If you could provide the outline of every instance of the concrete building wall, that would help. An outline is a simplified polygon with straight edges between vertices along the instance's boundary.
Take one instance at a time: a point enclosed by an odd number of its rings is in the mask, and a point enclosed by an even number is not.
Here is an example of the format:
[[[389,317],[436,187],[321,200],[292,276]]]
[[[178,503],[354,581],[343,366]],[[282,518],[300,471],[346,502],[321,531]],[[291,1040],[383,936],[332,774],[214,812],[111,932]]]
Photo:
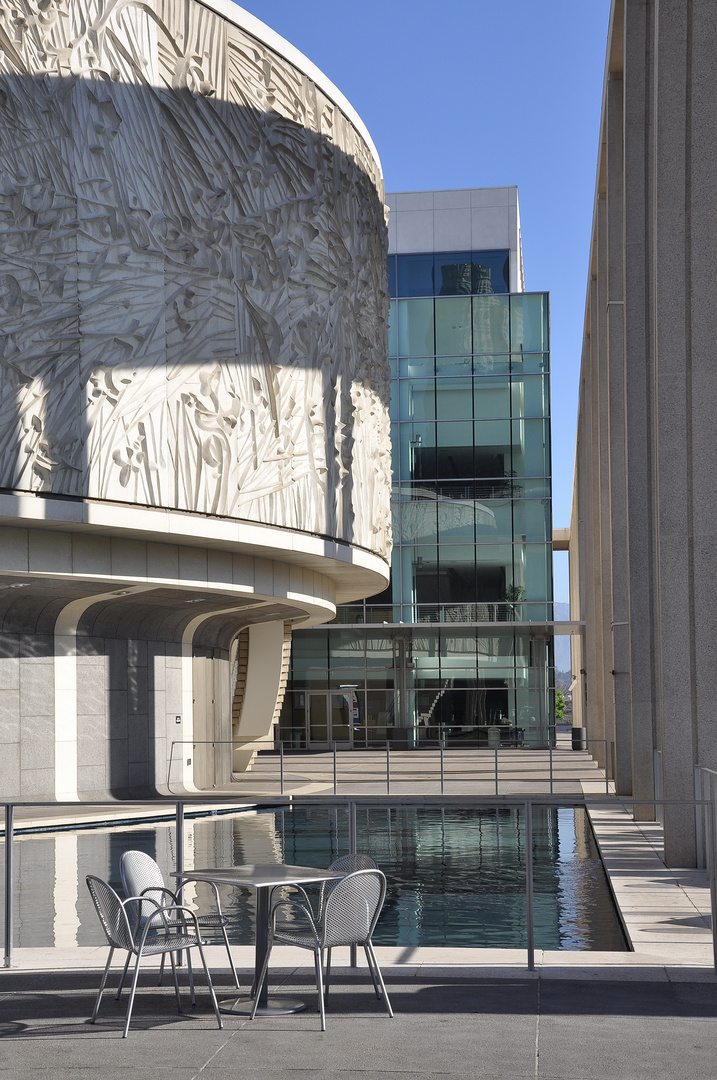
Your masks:
[[[367,131],[342,94],[293,47],[234,4],[71,0],[64,5],[0,2],[0,23],[10,47],[0,50],[0,703],[0,778],[5,799],[75,799],[144,792],[183,792],[231,782],[232,741],[269,733],[286,676],[286,638],[291,626],[331,619],[337,602],[361,598],[386,586],[391,547],[385,207],[380,163]],[[255,708],[232,721],[238,633],[270,622],[273,630],[257,632],[273,656],[251,649],[240,673],[248,690],[270,670],[272,693],[247,693]]]
[[[636,797],[693,798],[695,767],[716,765],[711,677],[716,625],[715,550],[717,546],[713,420],[717,398],[713,349],[717,328],[717,309],[713,300],[717,238],[714,124],[717,112],[717,8],[707,0],[645,2],[641,0],[615,0],[611,15],[586,324],[577,455],[577,518],[571,531],[579,546],[580,582],[579,613],[587,622],[584,657],[588,734],[604,731],[615,745],[618,791]],[[694,812],[690,807],[665,806],[666,854],[671,865],[692,865],[696,858]],[[649,818],[653,810],[638,805],[638,813]]]

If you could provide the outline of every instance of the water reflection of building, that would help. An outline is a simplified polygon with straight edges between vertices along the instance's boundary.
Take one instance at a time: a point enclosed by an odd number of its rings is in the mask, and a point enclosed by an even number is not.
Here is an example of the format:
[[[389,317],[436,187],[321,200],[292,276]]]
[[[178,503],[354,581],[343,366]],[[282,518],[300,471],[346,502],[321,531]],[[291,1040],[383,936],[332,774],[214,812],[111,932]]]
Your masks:
[[[450,742],[485,745],[545,745],[553,731],[551,491],[550,473],[548,315],[547,295],[524,293],[517,195],[515,187],[463,191],[389,194],[389,285],[392,297],[389,349],[392,364],[393,538],[392,582],[385,591],[360,604],[342,607],[333,624],[294,634],[290,679],[280,723],[284,741],[293,746],[364,746],[390,739],[396,746],[417,747],[445,732]]]

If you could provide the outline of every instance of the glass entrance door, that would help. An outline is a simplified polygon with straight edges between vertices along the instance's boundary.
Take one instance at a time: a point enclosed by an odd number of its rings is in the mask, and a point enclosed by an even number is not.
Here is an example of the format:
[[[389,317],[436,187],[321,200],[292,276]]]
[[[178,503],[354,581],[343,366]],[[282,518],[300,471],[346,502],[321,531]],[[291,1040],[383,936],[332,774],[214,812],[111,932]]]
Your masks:
[[[309,746],[314,749],[329,748],[335,743],[344,748],[352,747],[352,720],[349,701],[343,693],[321,692],[307,693],[307,724],[309,735]]]

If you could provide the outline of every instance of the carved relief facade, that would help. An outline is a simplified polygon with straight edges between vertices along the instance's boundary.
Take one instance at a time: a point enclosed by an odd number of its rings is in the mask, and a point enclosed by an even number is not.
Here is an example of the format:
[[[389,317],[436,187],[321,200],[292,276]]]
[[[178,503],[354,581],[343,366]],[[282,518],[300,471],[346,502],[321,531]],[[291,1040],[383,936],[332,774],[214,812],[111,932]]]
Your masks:
[[[0,2],[0,488],[48,492],[247,519],[337,537],[385,556],[390,552],[390,466],[383,189],[378,164],[358,129],[315,83],[260,41],[198,2]]]

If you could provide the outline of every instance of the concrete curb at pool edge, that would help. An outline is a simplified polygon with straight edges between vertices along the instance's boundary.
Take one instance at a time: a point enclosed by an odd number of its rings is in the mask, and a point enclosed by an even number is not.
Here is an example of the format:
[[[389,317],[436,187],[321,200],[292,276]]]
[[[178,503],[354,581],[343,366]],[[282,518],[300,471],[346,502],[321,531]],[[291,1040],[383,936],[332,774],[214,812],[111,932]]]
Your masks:
[[[535,950],[535,972],[528,972],[525,949],[485,949],[424,947],[400,948],[378,946],[376,951],[382,970],[392,978],[416,978],[474,980],[478,978],[514,978],[627,979],[633,981],[717,981],[717,976],[711,965],[693,950],[687,950],[679,963],[659,951],[639,953],[570,952],[555,950]],[[101,970],[106,962],[107,949],[104,945],[95,947],[16,949],[12,971],[24,972]],[[276,947],[272,954],[272,984],[278,986],[296,975],[313,975],[313,957],[307,953],[306,959],[294,950]],[[366,978],[365,964],[361,960],[357,969],[348,967],[348,950],[336,949],[331,965],[337,978],[355,977],[362,980]],[[231,947],[242,983],[246,987],[253,972],[254,946]],[[210,945],[204,949],[210,969],[220,984],[228,970],[224,946]],[[160,965],[157,958],[148,958],[142,969],[150,970]],[[111,966],[119,973],[124,961],[123,957]]]

